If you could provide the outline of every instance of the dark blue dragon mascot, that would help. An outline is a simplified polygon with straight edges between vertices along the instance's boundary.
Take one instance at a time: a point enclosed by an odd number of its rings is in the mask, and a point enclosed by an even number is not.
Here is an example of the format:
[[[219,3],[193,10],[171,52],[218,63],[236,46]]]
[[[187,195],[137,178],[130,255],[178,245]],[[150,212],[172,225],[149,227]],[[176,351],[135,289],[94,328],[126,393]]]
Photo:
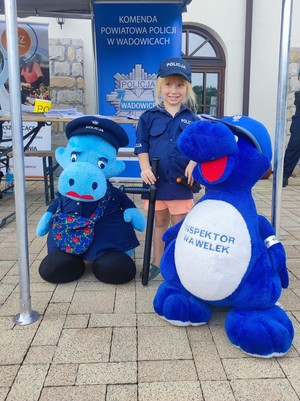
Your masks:
[[[258,215],[251,190],[257,181],[269,170],[272,154],[270,137],[266,129],[260,122],[245,116],[234,116],[218,120],[203,120],[192,123],[184,130],[179,139],[178,145],[183,154],[197,162],[193,177],[207,188],[206,193],[196,204],[183,221],[169,229],[164,235],[165,249],[161,264],[161,271],[164,281],[159,287],[154,299],[154,308],[159,316],[175,325],[201,325],[209,322],[214,307],[228,308],[225,323],[225,330],[231,343],[249,355],[263,357],[281,356],[290,349],[294,334],[293,325],[287,314],[277,303],[283,289],[289,285],[284,246],[276,239],[272,226],[265,217]]]

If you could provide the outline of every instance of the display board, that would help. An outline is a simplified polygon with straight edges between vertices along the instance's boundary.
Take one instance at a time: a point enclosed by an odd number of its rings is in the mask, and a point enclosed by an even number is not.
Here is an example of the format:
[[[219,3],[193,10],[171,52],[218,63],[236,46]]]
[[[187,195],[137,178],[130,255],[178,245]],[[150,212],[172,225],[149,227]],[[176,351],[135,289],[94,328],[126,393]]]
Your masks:
[[[182,28],[181,5],[174,3],[113,4],[105,4],[94,4],[97,72],[98,78],[98,88],[99,110],[100,114],[105,115],[138,119],[141,114],[154,106],[154,90],[157,70],[162,60],[169,57],[181,57]],[[140,171],[137,159],[125,160],[126,168],[121,177],[132,179],[140,177]],[[129,137],[128,149],[133,150],[135,143],[135,127],[127,124],[123,126]]]

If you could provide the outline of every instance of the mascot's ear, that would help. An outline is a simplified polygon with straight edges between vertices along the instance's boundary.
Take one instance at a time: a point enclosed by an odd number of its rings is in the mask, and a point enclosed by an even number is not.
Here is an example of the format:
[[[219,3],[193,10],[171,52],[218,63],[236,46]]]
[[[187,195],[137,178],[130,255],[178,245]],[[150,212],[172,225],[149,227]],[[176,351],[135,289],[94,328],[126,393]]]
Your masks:
[[[117,160],[116,161],[116,168],[118,172],[117,171],[117,175],[121,174],[125,169],[125,163],[123,161]]]
[[[103,170],[105,172],[105,176],[108,180],[108,178],[117,176],[122,173],[125,169],[125,164],[123,161],[119,160],[112,161],[111,159],[111,164],[109,164],[109,166]]]
[[[55,157],[57,161],[61,167],[65,168],[66,166],[69,162],[69,160],[66,160],[65,157],[65,149],[64,147],[60,147],[55,150]]]

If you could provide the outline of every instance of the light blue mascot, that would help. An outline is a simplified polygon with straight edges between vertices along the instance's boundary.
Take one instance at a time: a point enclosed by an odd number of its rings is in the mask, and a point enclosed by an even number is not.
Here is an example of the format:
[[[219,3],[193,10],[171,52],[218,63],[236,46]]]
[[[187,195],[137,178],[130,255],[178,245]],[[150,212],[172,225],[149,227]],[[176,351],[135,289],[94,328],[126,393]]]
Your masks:
[[[128,145],[128,138],[125,130],[112,120],[89,116],[85,116],[75,119],[66,125],[66,134],[68,141],[66,148],[58,148],[55,153],[56,159],[63,169],[58,181],[58,196],[39,221],[37,228],[37,236],[48,234],[47,242],[48,254],[41,262],[39,273],[44,280],[54,283],[62,283],[77,280],[85,273],[85,261],[92,262],[92,270],[96,277],[101,281],[108,283],[119,284],[128,282],[134,278],[136,273],[136,266],[131,257],[135,248],[139,243],[135,234],[135,229],[142,232],[145,228],[145,218],[128,197],[108,181],[110,177],[117,176],[125,169],[124,161],[117,160],[117,150]]]
[[[161,263],[161,272],[165,281],[159,287],[154,300],[154,308],[159,316],[175,325],[200,325],[209,322],[212,312],[211,307],[229,307],[225,322],[225,329],[230,341],[244,352],[253,356],[264,357],[281,356],[290,349],[294,334],[293,325],[287,314],[277,303],[283,288],[288,287],[288,275],[286,267],[286,256],[283,246],[275,237],[273,228],[267,219],[257,213],[251,190],[254,185],[269,169],[272,155],[270,138],[266,129],[261,123],[246,116],[235,116],[217,120],[198,121],[188,125],[179,138],[178,146],[184,155],[197,162],[193,177],[207,188],[207,192],[197,203],[182,222],[171,228],[164,234],[165,250]]]

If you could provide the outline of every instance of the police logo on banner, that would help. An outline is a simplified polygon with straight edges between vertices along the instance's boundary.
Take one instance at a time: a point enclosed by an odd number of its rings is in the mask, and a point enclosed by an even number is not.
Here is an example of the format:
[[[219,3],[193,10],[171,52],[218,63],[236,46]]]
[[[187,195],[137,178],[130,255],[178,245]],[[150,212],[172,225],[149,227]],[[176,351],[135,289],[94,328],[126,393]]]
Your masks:
[[[116,115],[123,117],[127,116],[138,117],[146,110],[150,109],[155,106],[154,97],[154,90],[156,79],[156,74],[147,74],[141,64],[135,64],[134,69],[128,74],[121,73],[119,72],[114,75],[115,81],[115,90],[106,95],[106,100],[116,108]]]

